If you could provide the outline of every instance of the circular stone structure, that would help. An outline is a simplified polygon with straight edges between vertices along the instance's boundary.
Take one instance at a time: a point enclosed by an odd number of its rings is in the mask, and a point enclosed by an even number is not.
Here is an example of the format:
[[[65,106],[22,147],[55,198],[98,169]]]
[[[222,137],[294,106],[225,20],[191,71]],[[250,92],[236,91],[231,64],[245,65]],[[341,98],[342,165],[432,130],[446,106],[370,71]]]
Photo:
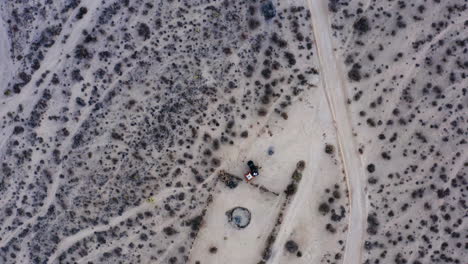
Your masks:
[[[226,212],[226,214],[228,218],[228,222],[232,225],[237,228],[242,229],[248,226],[250,222],[251,218],[251,214],[249,210],[247,208],[241,207],[236,207]]]

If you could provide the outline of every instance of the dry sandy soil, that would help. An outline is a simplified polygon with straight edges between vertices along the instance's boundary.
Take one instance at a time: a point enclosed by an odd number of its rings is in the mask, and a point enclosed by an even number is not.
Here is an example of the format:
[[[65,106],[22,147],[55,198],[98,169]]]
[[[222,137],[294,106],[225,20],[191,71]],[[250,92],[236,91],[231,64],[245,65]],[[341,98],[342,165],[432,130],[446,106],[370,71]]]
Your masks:
[[[466,263],[468,250],[467,195],[468,71],[467,4],[464,0],[366,1],[342,0],[102,0],[19,0],[0,3],[0,263],[126,263],[257,264],[316,263],[377,264]],[[259,176],[248,182],[243,179],[249,159],[259,166]]]

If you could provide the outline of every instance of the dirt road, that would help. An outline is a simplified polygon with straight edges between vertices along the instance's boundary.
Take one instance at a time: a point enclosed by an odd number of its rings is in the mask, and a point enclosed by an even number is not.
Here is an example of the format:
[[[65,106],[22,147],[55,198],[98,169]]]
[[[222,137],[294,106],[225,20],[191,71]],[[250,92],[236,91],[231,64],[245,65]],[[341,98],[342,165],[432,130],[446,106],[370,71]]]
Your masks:
[[[320,64],[323,83],[322,86],[325,90],[329,107],[332,113],[337,133],[338,140],[350,192],[350,214],[346,248],[343,263],[350,264],[354,264],[361,263],[362,255],[362,248],[364,236],[366,214],[366,198],[364,190],[365,184],[365,177],[363,169],[352,133],[352,128],[346,104],[346,98],[348,98],[345,88],[345,74],[341,71],[338,63],[333,51],[331,36],[330,26],[328,17],[329,13],[326,1],[312,0],[308,0],[309,9],[310,8],[314,32]]]

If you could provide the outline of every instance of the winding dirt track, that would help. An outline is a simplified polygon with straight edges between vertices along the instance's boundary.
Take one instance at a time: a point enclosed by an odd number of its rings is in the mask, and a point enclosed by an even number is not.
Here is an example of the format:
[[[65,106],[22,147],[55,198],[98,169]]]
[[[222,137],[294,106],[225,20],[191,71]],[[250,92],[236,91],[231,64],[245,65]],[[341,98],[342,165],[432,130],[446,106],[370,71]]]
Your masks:
[[[336,129],[339,147],[347,179],[348,187],[350,191],[350,213],[346,246],[343,263],[348,264],[357,264],[362,262],[362,251],[365,227],[365,221],[367,213],[365,190],[365,177],[362,165],[355,144],[346,102],[347,94],[345,88],[346,81],[343,76],[346,76],[340,67],[334,54],[332,45],[327,1],[317,0],[308,0],[309,10],[310,8],[314,34],[321,68],[322,80],[322,84],[333,119]]]

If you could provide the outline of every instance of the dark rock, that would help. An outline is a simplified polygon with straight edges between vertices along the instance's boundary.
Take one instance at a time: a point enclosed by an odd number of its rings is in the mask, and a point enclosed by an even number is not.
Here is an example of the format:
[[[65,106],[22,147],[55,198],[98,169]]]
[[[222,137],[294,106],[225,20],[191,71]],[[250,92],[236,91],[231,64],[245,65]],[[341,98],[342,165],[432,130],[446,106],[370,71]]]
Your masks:
[[[330,11],[334,13],[338,12],[339,8],[339,0],[329,0],[329,2],[328,7]]]
[[[330,206],[326,203],[321,203],[319,206],[318,210],[324,215],[326,215],[330,210]]]
[[[29,83],[31,79],[31,75],[28,74],[24,72],[21,72],[18,76],[23,82],[25,84]]]
[[[261,23],[258,20],[254,19],[249,19],[248,24],[250,30],[254,30],[258,28],[259,27]]]
[[[305,168],[306,164],[304,160],[299,161],[296,165],[296,169],[300,172],[302,172]]]
[[[230,188],[231,189],[233,189],[237,187],[238,186],[238,182],[234,180],[230,180],[226,181],[226,186]]]
[[[375,172],[375,165],[373,164],[368,164],[367,168],[368,172],[372,173]]]
[[[17,135],[22,133],[24,132],[24,128],[21,126],[15,126],[13,130],[13,134]]]
[[[298,244],[294,241],[292,240],[288,240],[285,244],[285,249],[290,253],[295,253],[299,248]]]
[[[336,233],[336,229],[335,226],[334,228],[332,224],[328,223],[326,226],[326,230],[330,232],[331,233]]]
[[[271,70],[267,68],[263,69],[261,72],[262,76],[266,79],[269,79],[271,76]]]
[[[80,97],[76,97],[76,98],[75,100],[78,105],[83,107],[86,106],[86,102],[81,98]]]
[[[189,221],[186,223],[191,226],[191,230],[194,231],[198,231],[200,228],[202,223],[203,217],[200,215],[193,218]]]
[[[84,80],[84,79],[81,74],[81,71],[79,69],[75,69],[71,72],[71,76],[72,80],[80,82],[80,81]]]
[[[353,28],[357,31],[363,34],[366,33],[370,30],[369,22],[367,18],[368,17],[361,17],[353,24]]]
[[[290,196],[296,193],[297,189],[297,186],[293,183],[292,183],[288,185],[285,191],[284,191],[287,196]]]
[[[87,14],[88,10],[86,7],[80,7],[80,8],[76,16],[76,19],[80,20],[81,19]]]
[[[287,60],[289,65],[292,66],[296,64],[296,60],[294,54],[293,54],[289,52],[285,52],[284,54]]]
[[[334,152],[334,146],[330,144],[326,144],[325,147],[325,152],[328,154],[333,154]]]
[[[348,73],[348,78],[354,81],[360,82],[358,81],[360,81],[362,77],[360,71],[360,66],[357,66],[357,64],[354,64],[352,68]]]
[[[373,235],[377,234],[378,226],[379,226],[379,222],[377,218],[374,214],[369,214],[367,218],[368,227],[367,229],[367,233],[371,235]]]
[[[272,146],[268,148],[268,155],[271,156],[274,154],[274,149]]]
[[[173,227],[169,226],[164,228],[163,227],[163,231],[167,236],[171,236],[177,233],[177,229],[176,231]]]
[[[77,45],[75,49],[75,58],[78,59],[91,59],[92,57],[92,56],[86,48],[82,45]]]
[[[150,29],[147,24],[143,23],[140,23],[138,29],[138,35],[142,37],[143,37],[144,41],[145,40],[149,39],[151,37],[151,33]]]
[[[76,134],[73,138],[72,149],[74,149],[80,146],[83,142],[83,135],[80,133]]]
[[[276,16],[276,11],[275,7],[271,1],[268,2],[262,5],[261,10],[262,14],[265,18],[267,20],[271,19]]]

